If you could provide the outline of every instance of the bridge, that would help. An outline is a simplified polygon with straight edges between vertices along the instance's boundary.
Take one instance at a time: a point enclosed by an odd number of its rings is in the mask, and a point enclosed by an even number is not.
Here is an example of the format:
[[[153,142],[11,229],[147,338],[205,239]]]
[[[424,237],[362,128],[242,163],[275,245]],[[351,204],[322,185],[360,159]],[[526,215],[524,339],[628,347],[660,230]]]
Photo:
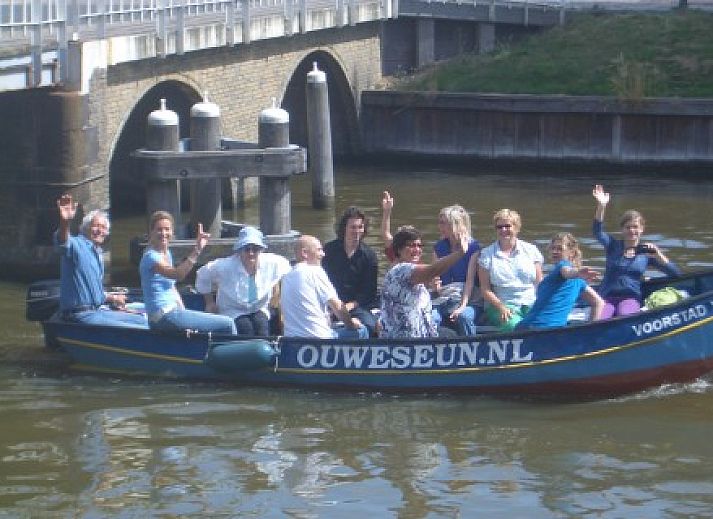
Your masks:
[[[546,26],[563,23],[565,12],[560,4],[497,1],[355,0],[0,0],[0,151],[3,157],[0,171],[4,184],[0,207],[5,232],[0,233],[0,264],[27,270],[28,265],[52,265],[50,237],[56,223],[54,200],[63,191],[71,191],[84,207],[118,210],[136,202],[142,181],[130,153],[144,146],[146,119],[164,97],[180,119],[182,137],[188,133],[190,107],[206,94],[220,107],[223,136],[255,143],[257,136],[257,115],[275,99],[290,113],[290,141],[306,146],[305,79],[314,61],[327,74],[335,156],[353,154],[361,148],[358,118],[361,91],[378,87],[386,78],[462,52],[491,50],[499,38],[509,38]],[[230,181],[235,203],[255,194],[257,182],[243,176]]]

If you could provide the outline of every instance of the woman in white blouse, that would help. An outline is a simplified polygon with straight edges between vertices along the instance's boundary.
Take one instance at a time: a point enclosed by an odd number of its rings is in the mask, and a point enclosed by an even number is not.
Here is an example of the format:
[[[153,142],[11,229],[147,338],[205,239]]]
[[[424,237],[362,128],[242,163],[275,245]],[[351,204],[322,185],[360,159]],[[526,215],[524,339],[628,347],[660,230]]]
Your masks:
[[[521,217],[515,210],[501,209],[495,213],[493,219],[497,235],[497,241],[482,250],[478,262],[478,275],[487,317],[491,324],[498,327],[502,331],[508,331],[513,329],[525,315],[535,300],[536,295],[535,288],[542,279],[542,268],[543,258],[537,247],[517,238],[521,228]]]

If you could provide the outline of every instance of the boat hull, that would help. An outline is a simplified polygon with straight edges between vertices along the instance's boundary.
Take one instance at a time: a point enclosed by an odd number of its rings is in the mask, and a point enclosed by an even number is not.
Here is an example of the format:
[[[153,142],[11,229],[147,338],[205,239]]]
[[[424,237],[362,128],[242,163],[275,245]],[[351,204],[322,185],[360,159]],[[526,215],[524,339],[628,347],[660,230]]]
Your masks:
[[[464,392],[490,394],[549,395],[562,397],[616,395],[663,384],[689,381],[713,370],[713,271],[689,276],[675,283],[693,294],[700,294],[673,305],[627,317],[556,329],[471,337],[400,340],[377,339],[345,341],[290,338],[240,339],[199,334],[166,335],[143,330],[89,326],[52,320],[43,323],[46,335],[68,353],[76,368],[137,375],[228,381],[236,384],[401,392]]]

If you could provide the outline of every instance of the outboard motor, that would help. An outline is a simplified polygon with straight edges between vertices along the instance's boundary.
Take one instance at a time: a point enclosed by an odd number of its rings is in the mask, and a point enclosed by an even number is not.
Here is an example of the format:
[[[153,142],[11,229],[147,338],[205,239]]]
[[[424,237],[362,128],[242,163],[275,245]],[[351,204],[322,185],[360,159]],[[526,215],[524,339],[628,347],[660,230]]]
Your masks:
[[[60,281],[55,279],[34,282],[30,284],[27,290],[26,305],[26,319],[30,321],[45,321],[49,319],[56,313],[59,308],[60,286]]]

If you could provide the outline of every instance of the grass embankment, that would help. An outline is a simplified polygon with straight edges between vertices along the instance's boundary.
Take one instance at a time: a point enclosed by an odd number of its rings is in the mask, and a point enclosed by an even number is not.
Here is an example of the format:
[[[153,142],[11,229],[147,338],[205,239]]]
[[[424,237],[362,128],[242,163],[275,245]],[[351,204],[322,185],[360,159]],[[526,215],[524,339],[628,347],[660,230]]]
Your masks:
[[[565,26],[546,30],[509,45],[502,45],[488,55],[465,55],[437,65],[413,76],[403,78],[393,86],[398,90],[586,95],[615,96],[628,99],[647,97],[713,97],[713,13],[684,10],[658,14],[573,14]]]

